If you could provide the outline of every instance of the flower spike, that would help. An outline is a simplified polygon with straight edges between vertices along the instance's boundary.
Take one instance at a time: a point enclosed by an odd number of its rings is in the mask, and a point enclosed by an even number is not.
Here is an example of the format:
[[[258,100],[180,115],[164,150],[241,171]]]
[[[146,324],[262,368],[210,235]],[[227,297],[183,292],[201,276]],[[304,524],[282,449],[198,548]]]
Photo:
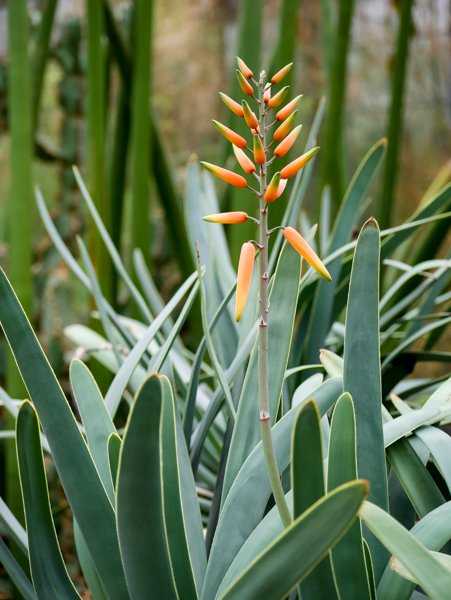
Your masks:
[[[240,321],[246,305],[252,281],[252,277],[256,251],[252,242],[245,242],[242,246],[240,254],[238,267],[236,292],[235,315],[236,320]]]
[[[238,67],[240,71],[246,79],[253,77],[253,72],[240,57],[237,57],[237,61]]]
[[[215,120],[211,120],[213,124],[224,137],[227,140],[240,148],[244,148],[247,146],[247,142],[245,138],[238,134],[228,127]]]
[[[331,276],[324,264],[311,247],[301,235],[301,234],[292,227],[285,227],[283,230],[284,237],[297,253],[306,260],[309,265],[322,277],[330,281],[332,280]]]
[[[242,103],[243,115],[246,123],[249,128],[258,131],[259,127],[258,119],[245,100],[243,100]]]
[[[201,161],[201,164],[214,175],[218,178],[227,183],[235,187],[243,188],[247,187],[247,180],[242,176],[234,172],[214,164],[205,161]]]
[[[274,132],[273,137],[274,141],[282,141],[290,131],[294,123],[296,113],[299,111],[295,110],[288,116]]]
[[[233,151],[238,162],[240,166],[246,173],[251,174],[255,172],[256,168],[254,164],[250,159],[245,152],[238,147],[232,144]]]
[[[294,110],[297,106],[302,97],[302,94],[297,96],[293,99],[281,109],[280,109],[276,115],[276,120],[280,121],[284,121]]]
[[[249,217],[246,212],[238,211],[234,211],[232,212],[227,212],[207,215],[203,217],[203,220],[209,222],[221,224],[236,224],[243,223],[247,221]]]
[[[244,76],[241,72],[241,71],[237,70],[236,72],[237,74],[238,82],[242,91],[247,95],[249,96],[253,96],[254,92],[254,90],[252,86]]]
[[[288,92],[289,86],[285,86],[278,92],[268,100],[267,104],[270,108],[274,108],[280,106],[284,101],[286,97]]]
[[[287,154],[294,144],[299,135],[303,125],[299,125],[293,129],[282,142],[279,143],[274,150],[274,155],[279,157],[283,157]]]
[[[315,154],[319,151],[319,147],[314,147],[299,157],[294,160],[284,167],[281,171],[281,177],[287,179],[293,176],[311,160]]]
[[[272,76],[271,81],[274,85],[280,82],[288,73],[291,69],[293,65],[293,62],[289,63],[283,67]]]
[[[257,164],[261,165],[265,163],[266,159],[266,154],[260,136],[254,133],[253,140],[253,149],[254,159]]]
[[[226,94],[222,92],[218,92],[221,98],[224,103],[235,115],[239,117],[243,117],[243,109],[241,105]]]

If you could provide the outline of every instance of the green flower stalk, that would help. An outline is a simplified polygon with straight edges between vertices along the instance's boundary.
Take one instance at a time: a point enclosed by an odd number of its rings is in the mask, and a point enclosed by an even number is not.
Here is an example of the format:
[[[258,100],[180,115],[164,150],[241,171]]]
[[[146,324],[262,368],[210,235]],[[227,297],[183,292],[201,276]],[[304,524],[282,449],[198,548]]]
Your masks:
[[[292,130],[294,112],[300,100],[301,94],[280,108],[287,92],[287,86],[272,94],[272,87],[278,86],[292,66],[282,67],[269,81],[264,70],[256,80],[253,72],[242,59],[238,58],[238,77],[242,91],[247,97],[247,101],[241,104],[243,111],[239,111],[240,104],[228,96],[226,104],[234,114],[243,118],[249,130],[249,140],[240,137],[237,144],[236,133],[221,126],[220,131],[234,146],[235,157],[242,170],[256,179],[257,187],[252,187],[244,176],[219,166],[203,162],[203,166],[218,178],[232,186],[251,189],[257,197],[258,207],[255,222],[258,228],[256,239],[245,242],[242,247],[238,267],[236,298],[236,319],[240,321],[248,299],[254,264],[258,262],[259,291],[258,376],[260,431],[267,469],[274,497],[282,520],[286,527],[291,521],[291,515],[286,502],[273,447],[271,428],[272,416],[269,407],[269,374],[268,330],[270,326],[269,285],[270,278],[268,252],[270,235],[281,228],[268,229],[269,206],[283,195],[288,179],[292,177],[310,161],[319,149],[314,148],[283,167],[268,182],[268,168],[271,163],[283,157],[294,143],[301,130],[299,126]],[[327,269],[313,250],[297,231],[290,227],[282,228],[286,241],[323,277],[330,280]],[[248,219],[247,213],[237,211],[205,217],[208,222],[227,224],[239,224]],[[279,143],[275,150],[271,150],[271,130],[277,124],[279,134],[275,137]],[[255,102],[255,113],[247,102]],[[277,113],[271,114],[276,107]]]

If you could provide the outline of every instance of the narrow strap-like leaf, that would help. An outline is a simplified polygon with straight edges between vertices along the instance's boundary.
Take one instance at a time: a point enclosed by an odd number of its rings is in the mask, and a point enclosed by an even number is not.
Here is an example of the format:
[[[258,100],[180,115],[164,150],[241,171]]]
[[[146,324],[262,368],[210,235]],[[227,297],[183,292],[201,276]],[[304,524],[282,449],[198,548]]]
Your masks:
[[[14,584],[25,600],[37,600],[37,597],[31,583],[25,574],[22,568],[17,561],[2,538],[0,538],[0,562]]]

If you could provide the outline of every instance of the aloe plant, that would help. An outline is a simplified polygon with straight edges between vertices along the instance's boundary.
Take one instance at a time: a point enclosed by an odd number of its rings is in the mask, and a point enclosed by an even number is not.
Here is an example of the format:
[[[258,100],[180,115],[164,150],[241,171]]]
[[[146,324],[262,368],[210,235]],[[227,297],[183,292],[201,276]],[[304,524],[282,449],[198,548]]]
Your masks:
[[[26,519],[25,531],[7,505],[0,501],[0,514],[9,538],[17,543],[30,562],[30,579],[5,544],[0,543],[0,560],[24,598],[79,598],[62,559],[49,502],[42,452],[53,461],[73,515],[76,552],[93,600],[154,597],[214,599],[283,598],[292,593],[307,598],[410,598],[417,584],[432,598],[446,599],[451,581],[451,573],[443,546],[449,541],[450,437],[440,427],[451,420],[451,378],[408,379],[411,368],[425,359],[449,363],[449,354],[424,346],[430,333],[443,331],[451,320],[440,308],[448,303],[449,259],[431,259],[414,266],[393,258],[393,253],[417,231],[447,221],[451,186],[442,189],[400,226],[380,231],[373,218],[362,223],[370,182],[384,153],[384,142],[377,143],[366,156],[349,185],[345,201],[332,227],[322,223],[321,261],[312,230],[300,208],[310,180],[314,151],[282,168],[269,182],[266,177],[270,156],[265,126],[269,111],[264,74],[254,80],[241,61],[242,88],[258,90],[257,110],[238,104],[255,142],[253,154],[246,154],[242,135],[220,125],[220,132],[242,146],[235,155],[247,177],[211,164],[206,167],[229,183],[255,187],[256,216],[242,210],[221,214],[212,178],[193,161],[188,168],[186,214],[192,257],[199,265],[165,304],[138,249],[134,255],[134,274],[129,274],[77,169],[75,174],[82,196],[116,272],[134,304],[136,318],[119,314],[102,290],[88,250],[80,240],[81,264],[74,258],[53,223],[41,193],[37,194],[38,208],[45,227],[66,264],[95,300],[98,329],[73,323],[64,331],[78,352],[70,367],[70,385],[79,418],[75,416],[4,273],[0,271],[0,322],[27,388],[28,400],[19,402],[0,389],[1,402],[16,423],[18,459]],[[222,224],[238,227],[245,221],[257,227],[257,238],[244,243],[236,275]],[[197,297],[201,296],[203,337],[193,355],[180,334]],[[269,252],[266,220],[272,201],[283,202],[283,174],[295,179],[282,222],[271,231],[274,243]],[[114,375],[104,398],[83,359],[90,357],[104,365]],[[294,135],[285,126],[277,157],[292,141]],[[322,109],[321,105],[306,147],[313,148]],[[121,429],[118,407],[129,410],[125,429]],[[421,284],[402,295],[416,277]],[[355,226],[361,230],[357,241],[351,238]],[[392,283],[386,274],[402,272]],[[302,257],[314,267],[301,269]],[[333,282],[322,282],[317,275],[330,276]]]

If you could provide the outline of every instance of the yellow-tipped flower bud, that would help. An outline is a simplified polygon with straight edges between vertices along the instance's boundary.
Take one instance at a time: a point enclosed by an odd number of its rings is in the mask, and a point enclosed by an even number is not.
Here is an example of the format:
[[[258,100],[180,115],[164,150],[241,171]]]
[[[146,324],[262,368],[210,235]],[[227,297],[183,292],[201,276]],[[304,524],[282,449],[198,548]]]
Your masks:
[[[240,166],[246,173],[251,174],[255,172],[256,168],[254,164],[250,159],[245,152],[238,147],[234,145],[232,145],[235,156]]]
[[[213,124],[224,137],[227,140],[240,148],[244,148],[248,145],[246,139],[228,127],[215,120],[212,120]]]
[[[265,163],[266,159],[266,155],[262,141],[259,135],[254,134],[253,139],[253,153],[255,162],[260,165]]]
[[[283,67],[272,76],[271,81],[274,85],[280,82],[288,73],[291,69],[293,65],[292,61],[291,63],[289,63]]]
[[[311,247],[301,235],[298,231],[291,227],[285,227],[283,230],[284,237],[297,253],[306,260],[309,265],[322,277],[330,281],[332,279],[324,264]]]
[[[253,77],[253,72],[240,57],[237,57],[237,61],[238,67],[240,71],[246,79]]]
[[[265,202],[270,203],[275,201],[279,196],[278,191],[279,193],[280,176],[280,172],[276,172],[273,176],[264,193],[263,199],[264,197]]]
[[[280,106],[284,101],[286,97],[288,92],[289,86],[285,86],[278,92],[268,100],[267,104],[270,108],[274,108]]]
[[[263,100],[265,104],[269,104],[268,103],[271,97],[271,85],[268,83],[267,83],[264,89],[263,96]]]
[[[241,72],[241,71],[238,70],[236,71],[239,84],[241,89],[245,94],[249,96],[253,96],[254,92],[252,85],[251,85]]]
[[[293,176],[311,160],[315,154],[319,151],[319,147],[314,147],[299,157],[294,160],[284,167],[281,171],[281,178],[288,179]]]
[[[249,218],[247,213],[240,211],[234,211],[232,212],[227,212],[207,215],[203,217],[204,221],[221,224],[237,224],[246,222]]]
[[[286,138],[282,140],[274,150],[274,156],[282,157],[286,155],[292,147],[299,135],[303,125],[298,125],[288,134]]]
[[[234,172],[214,164],[205,161],[201,161],[201,164],[214,175],[218,178],[227,183],[235,187],[243,188],[247,187],[247,180],[242,176]]]
[[[288,116],[274,132],[273,137],[274,141],[280,141],[284,139],[291,129],[294,123],[296,113],[299,111],[295,110]]]
[[[252,281],[252,277],[256,251],[254,246],[251,242],[247,242],[242,245],[240,254],[238,267],[236,292],[235,315],[236,320],[240,321],[246,305]]]
[[[233,113],[239,117],[243,117],[243,109],[241,105],[226,94],[222,92],[218,92],[221,98],[224,103]]]
[[[301,95],[299,95],[293,99],[281,109],[277,112],[276,117],[277,121],[284,121],[295,109],[299,103],[302,97],[302,93]]]
[[[258,131],[259,127],[258,119],[245,100],[242,101],[242,106],[244,119],[246,123],[249,128]]]

